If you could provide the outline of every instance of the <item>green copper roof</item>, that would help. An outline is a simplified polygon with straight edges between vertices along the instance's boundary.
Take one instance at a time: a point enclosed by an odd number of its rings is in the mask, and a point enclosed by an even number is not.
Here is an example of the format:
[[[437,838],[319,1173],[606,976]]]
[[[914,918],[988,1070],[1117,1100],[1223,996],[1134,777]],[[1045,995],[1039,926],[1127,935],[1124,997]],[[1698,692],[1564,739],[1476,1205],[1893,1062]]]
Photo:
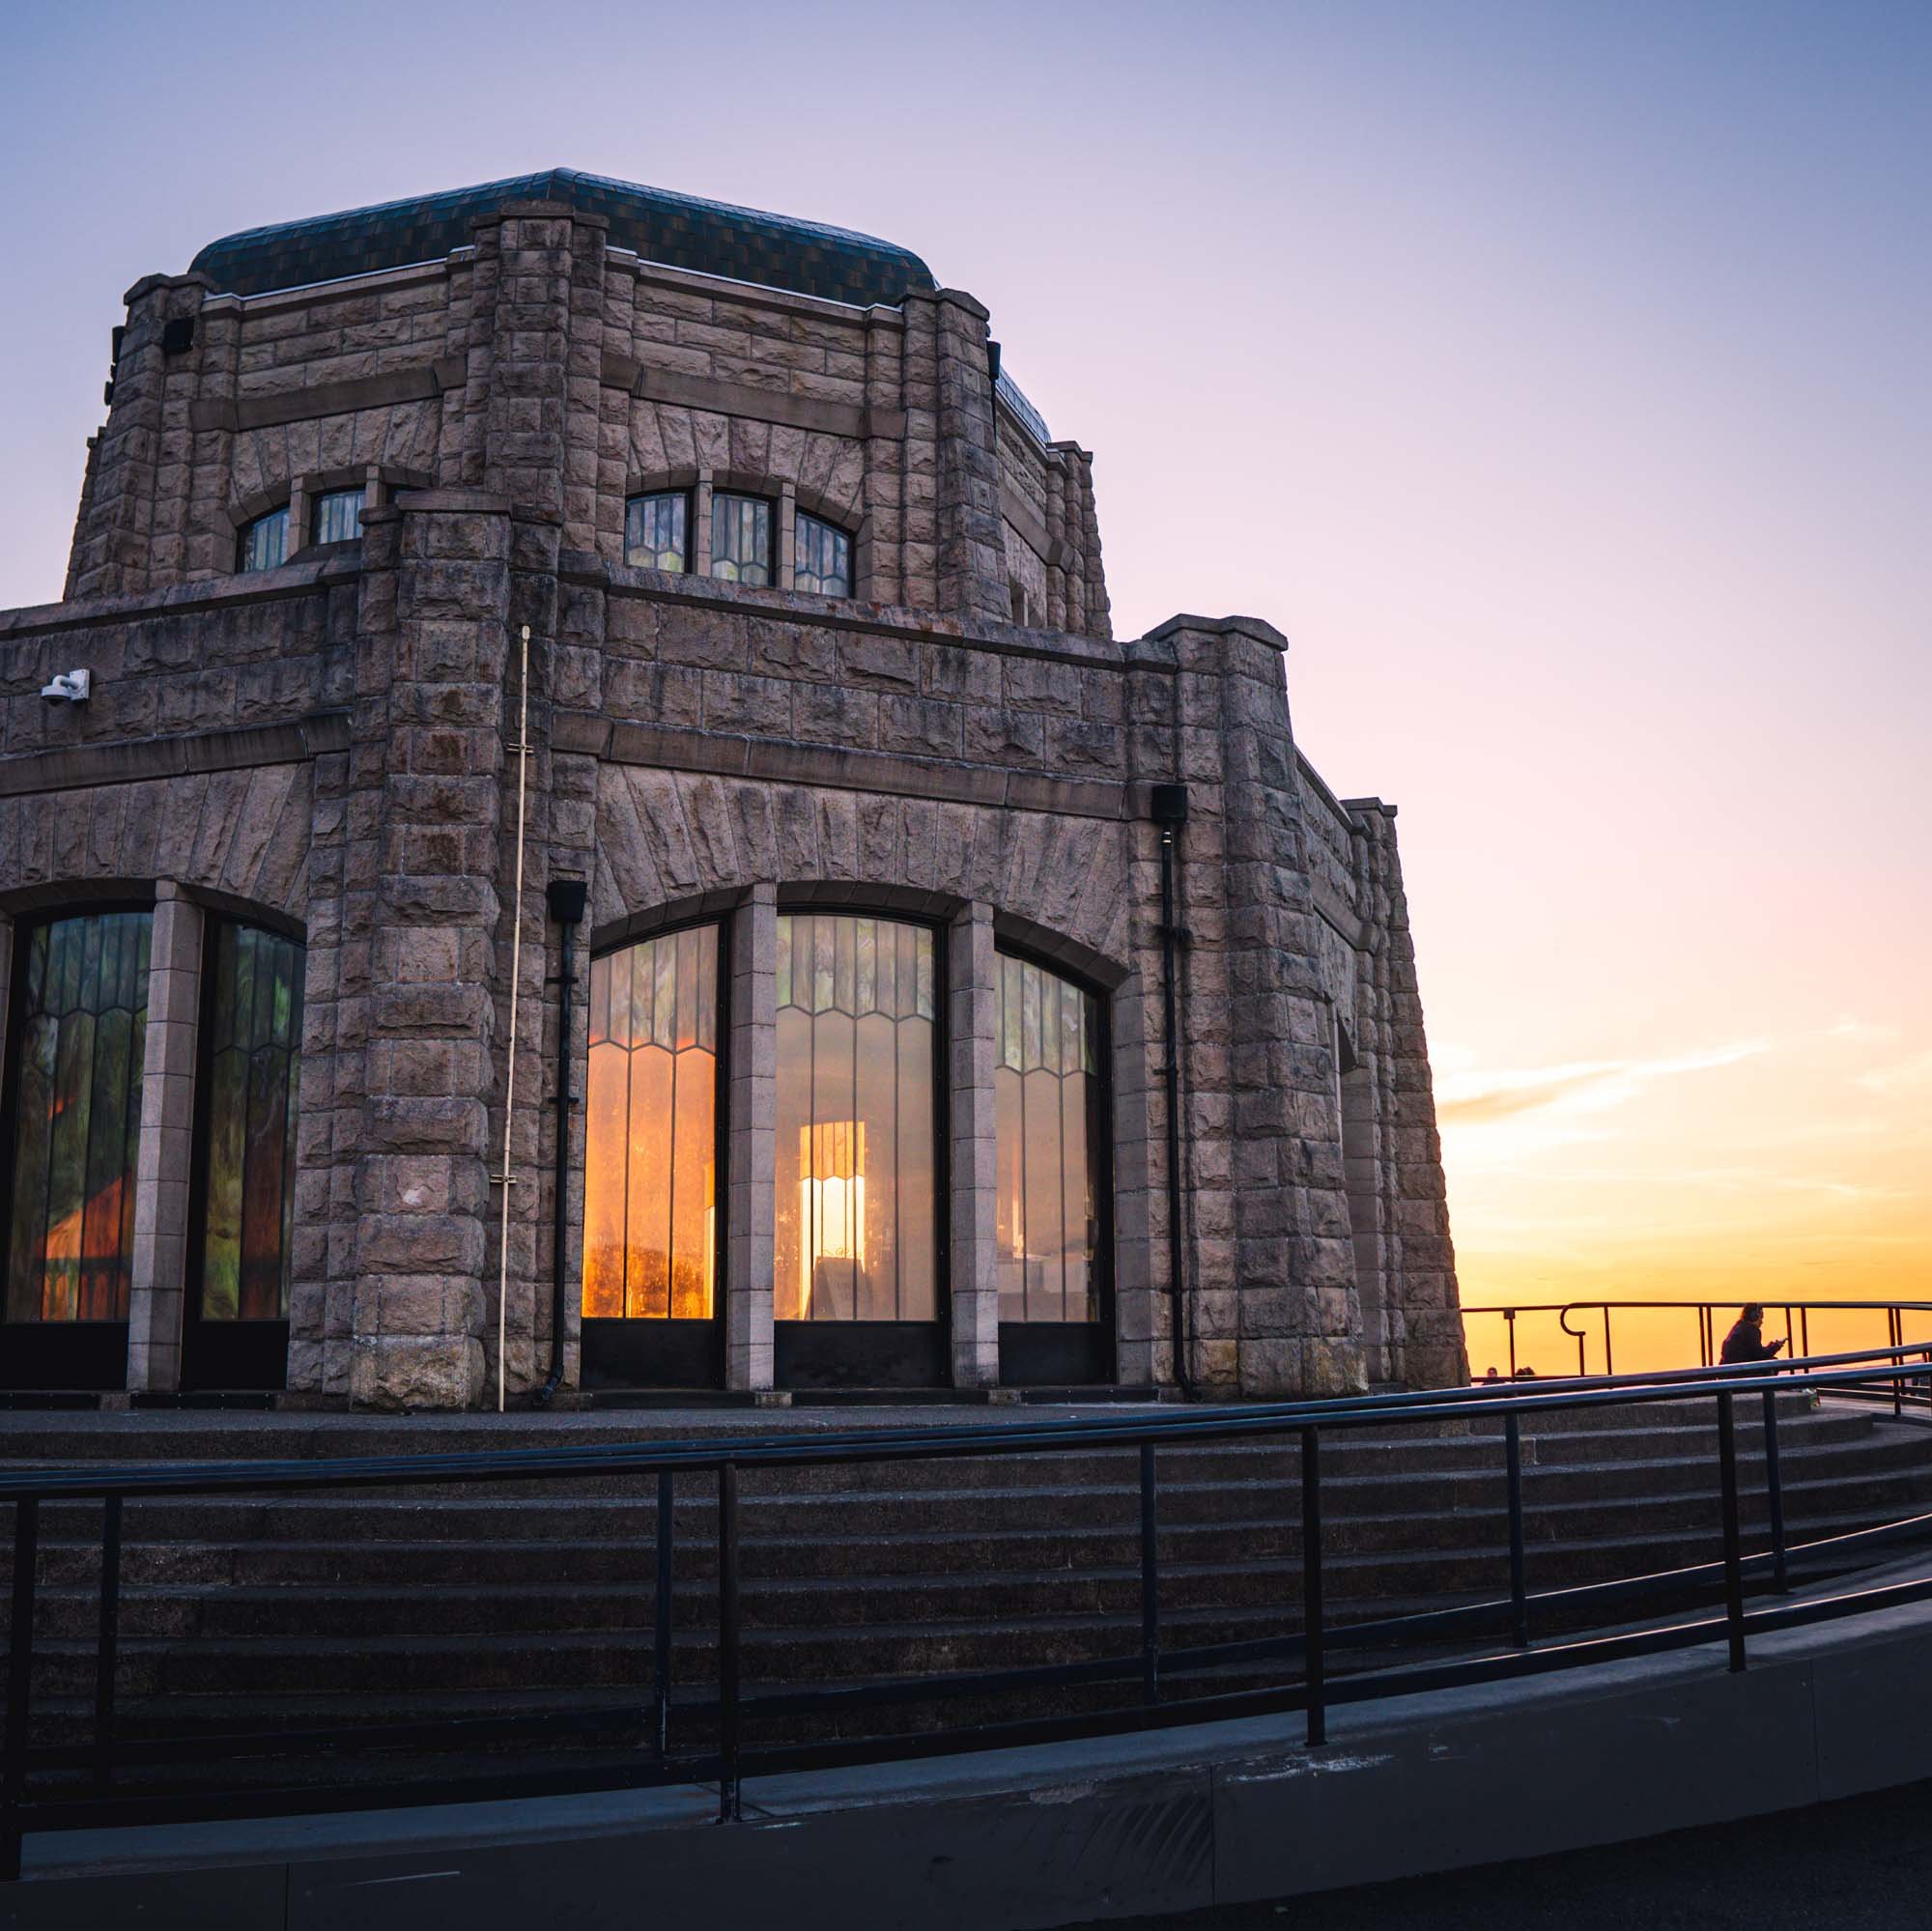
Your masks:
[[[554,169],[460,189],[237,233],[205,246],[190,265],[223,293],[257,294],[439,259],[470,242],[472,219],[513,201],[550,200],[609,217],[609,242],[656,263],[858,305],[897,304],[906,293],[937,286],[925,263],[909,251],[862,234],[564,169]]]

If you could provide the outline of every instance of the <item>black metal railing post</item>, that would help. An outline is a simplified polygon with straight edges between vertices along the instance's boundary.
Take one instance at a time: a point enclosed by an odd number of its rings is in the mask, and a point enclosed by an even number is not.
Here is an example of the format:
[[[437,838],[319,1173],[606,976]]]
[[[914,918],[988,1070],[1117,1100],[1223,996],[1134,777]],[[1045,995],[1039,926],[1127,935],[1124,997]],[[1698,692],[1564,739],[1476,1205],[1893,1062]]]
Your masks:
[[[1615,1373],[1613,1355],[1612,1320],[1612,1311],[1606,1303],[1604,1308],[1605,1321],[1605,1372],[1606,1377],[1614,1377]]]
[[[1746,1655],[1738,1472],[1736,1455],[1734,1397],[1728,1389],[1717,1395],[1726,1614],[1730,1670],[1735,1673],[1746,1669]]]
[[[674,1510],[673,1476],[669,1470],[662,1470],[657,1479],[653,1678],[657,1747],[661,1759],[668,1756],[672,1658],[672,1626],[674,1544]]]
[[[4,1737],[0,1739],[0,1881],[14,1881],[20,1876],[23,1805],[26,1798],[28,1727],[31,1697],[38,1534],[39,1498],[29,1496],[17,1501],[15,1510]]]
[[[1889,1346],[1898,1349],[1902,1345],[1902,1313],[1894,1307],[1888,1310]],[[1904,1402],[1904,1383],[1902,1376],[1894,1377],[1892,1384],[1894,1416],[1902,1416]],[[1894,1356],[1894,1367],[1903,1366],[1898,1357]]]
[[[1517,1369],[1516,1322],[1517,1311],[1513,1308],[1505,1308],[1504,1313],[1508,1343],[1508,1355],[1510,1378],[1514,1379]]]
[[[1767,1504],[1775,1586],[1779,1594],[1788,1593],[1789,1589],[1776,1392],[1768,1386],[1762,1397]]]
[[[1506,1476],[1513,1642],[1521,1649],[1529,1645],[1520,1416],[1512,1412],[1505,1417]]]
[[[1156,1705],[1159,1693],[1159,1633],[1156,1469],[1154,1443],[1146,1440],[1139,1448],[1142,1653],[1142,1686],[1144,1705]]]
[[[740,1633],[738,1504],[738,1469],[727,1461],[719,1469],[718,1505],[720,1822],[734,1822],[741,1817],[739,1767]]]
[[[1302,1545],[1304,1663],[1306,1693],[1307,1744],[1312,1747],[1325,1744],[1325,1662],[1323,1641],[1323,1597],[1319,1430],[1311,1427],[1301,1430]]]
[[[94,1777],[97,1790],[105,1790],[111,1780],[118,1650],[119,1603],[123,1531],[123,1497],[116,1492],[104,1497],[96,1672],[95,1743]]]

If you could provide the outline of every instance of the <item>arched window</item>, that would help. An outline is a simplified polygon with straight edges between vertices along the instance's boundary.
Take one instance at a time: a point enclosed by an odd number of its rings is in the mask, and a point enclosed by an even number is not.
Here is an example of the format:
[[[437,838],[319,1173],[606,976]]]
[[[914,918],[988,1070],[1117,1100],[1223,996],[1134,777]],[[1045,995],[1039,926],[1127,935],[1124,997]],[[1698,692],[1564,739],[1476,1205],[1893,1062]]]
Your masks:
[[[798,589],[829,596],[845,597],[852,595],[851,539],[843,529],[801,510],[796,514],[793,584]]]
[[[769,586],[773,581],[773,507],[768,498],[720,492],[712,497],[711,576],[753,586]]]
[[[666,934],[592,960],[590,988],[582,1306],[584,1321],[709,1320],[716,1308],[718,1208],[719,928],[713,923]]]
[[[285,504],[255,519],[242,527],[238,536],[237,571],[246,573],[278,567],[286,560],[289,532],[289,507]]]
[[[887,919],[801,913],[778,919],[775,1319],[781,1322],[931,1322],[938,1317],[935,1080],[938,1038],[935,943],[931,929]]]
[[[682,490],[642,495],[627,499],[624,560],[627,565],[681,574],[687,569],[689,495]]]
[[[1100,1202],[1101,1093],[1097,1003],[1089,992],[1030,961],[1004,955],[999,960],[995,1087],[998,1269],[1002,1323],[1084,1323],[1101,1320]]]
[[[315,497],[311,518],[311,541],[318,545],[355,540],[360,537],[365,493],[361,486],[326,492]]]
[[[84,915],[43,923],[27,930],[20,949],[11,1128],[13,1170],[7,1206],[6,1318],[9,1322],[125,1322],[128,1316],[134,1216],[134,1182],[141,1112],[152,914],[143,910]]]
[[[293,939],[224,920],[214,923],[210,936],[210,979],[204,1000],[202,1126],[204,1152],[199,1318],[204,1321],[275,1321],[287,1320],[296,1136],[294,1071],[300,1050],[304,949]]]

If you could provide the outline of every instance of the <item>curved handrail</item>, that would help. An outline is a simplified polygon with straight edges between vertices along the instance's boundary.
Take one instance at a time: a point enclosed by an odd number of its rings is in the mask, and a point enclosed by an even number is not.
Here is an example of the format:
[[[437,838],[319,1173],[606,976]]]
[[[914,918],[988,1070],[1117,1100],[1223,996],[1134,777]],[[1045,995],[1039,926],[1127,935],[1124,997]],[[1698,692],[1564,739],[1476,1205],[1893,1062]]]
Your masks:
[[[1554,1315],[1559,1331],[1577,1342],[1579,1375],[1587,1374],[1586,1332],[1572,1324],[1572,1316],[1602,1313],[1605,1374],[1613,1374],[1613,1316],[1618,1310],[1683,1311],[1697,1318],[1701,1365],[1715,1365],[1718,1311],[1742,1307],[1743,1299],[1612,1297],[1544,1302],[1512,1302],[1463,1306],[1463,1317],[1499,1317],[1506,1324],[1511,1377],[1517,1373],[1517,1326],[1520,1316]],[[1789,1357],[1805,1359],[1810,1354],[1808,1323],[1811,1313],[1885,1313],[1891,1345],[1904,1348],[1903,1316],[1910,1314],[1932,1315],[1932,1301],[1911,1299],[1804,1298],[1751,1298],[1770,1315],[1782,1314]]]
[[[1222,1439],[1428,1421],[1553,1411],[1759,1391],[1769,1364],[1749,1363],[1719,1368],[1463,1386],[1385,1396],[1355,1396],[1284,1404],[1192,1407],[1173,1415],[1046,1418],[1034,1422],[849,1431],[809,1437],[743,1435],[665,1443],[629,1442],[292,1461],[168,1462],[128,1466],[0,1470],[0,1500],[273,1491],[747,1467],[982,1457],[1030,1451]],[[1932,1343],[1804,1358],[1776,1367],[1776,1390],[1852,1388],[1912,1375],[1932,1378],[1932,1360],[1915,1367],[1902,1357],[1932,1355]]]
[[[1932,1596],[1932,1578],[1747,1612],[1744,1580],[1769,1564],[1775,1589],[1789,1589],[1789,1558],[1814,1552],[1784,1543],[1776,1442],[1780,1394],[1932,1387],[1932,1341],[1907,1344],[1895,1334],[1889,1346],[1777,1362],[1151,1413],[1053,1416],[989,1425],[847,1430],[815,1437],[743,1435],[295,1461],[167,1463],[0,1471],[0,1502],[14,1505],[13,1600],[4,1736],[0,1736],[0,1879],[18,1875],[19,1840],[31,1818],[58,1829],[119,1820],[134,1805],[153,1818],[216,1815],[199,1790],[174,1800],[109,1788],[116,1764],[389,1747],[490,1736],[581,1735],[622,1721],[634,1736],[619,1780],[716,1782],[723,1816],[736,1817],[745,1770],[822,1767],[941,1747],[971,1748],[1266,1710],[1305,1710],[1310,1743],[1324,1741],[1327,1705],[1726,1639],[1733,1668],[1744,1667],[1747,1631]],[[657,1476],[656,1752],[639,1759],[635,1738],[650,1730],[649,1712],[634,1707],[303,1733],[283,1739],[233,1734],[177,1742],[117,1743],[113,1721],[122,1504],[156,1496],[555,1481],[616,1473]],[[1136,1656],[979,1673],[980,1690],[1142,1678],[1137,1709],[750,1750],[739,1738],[743,1716],[933,1700],[966,1691],[956,1673],[745,1695],[740,1681],[738,1477],[753,1469],[1138,1448],[1144,1646]],[[1323,1608],[1321,1443],[1324,1435],[1473,1420],[1500,1421],[1512,1585],[1506,1603],[1467,1605],[1440,1621],[1390,1619],[1393,1634],[1459,1629],[1507,1610],[1511,1647],[1497,1654],[1327,1680],[1323,1641],[1355,1647],[1374,1639],[1358,1626],[1334,1626]],[[1525,1585],[1521,1428],[1546,1414],[1714,1402],[1723,1551],[1721,1561],[1561,1592],[1561,1604],[1631,1603],[1672,1591],[1706,1602],[1721,1580],[1723,1615],[1532,1644],[1529,1612],[1554,1605]],[[1156,1448],[1291,1437],[1299,1446],[1301,1619],[1298,1636],[1214,1645],[1160,1643]],[[101,1500],[99,1653],[94,1742],[84,1748],[29,1746],[41,1506],[82,1497]],[[698,1753],[671,1751],[670,1614],[675,1479],[699,1473],[716,1476],[717,1689],[697,1703],[716,1735]],[[613,1773],[600,1769],[516,1771],[467,1783],[312,1784],[219,1795],[220,1814],[439,1801],[462,1794],[594,1787]],[[1740,1395],[1761,1402],[1770,1549],[1744,1553],[1735,1409]],[[1296,1653],[1301,1678],[1235,1696],[1161,1693],[1162,1668],[1182,1673]],[[32,1784],[34,1771],[71,1767],[84,1758],[95,1765],[95,1796]],[[1884,1524],[1887,1541],[1920,1536],[1926,1519]]]

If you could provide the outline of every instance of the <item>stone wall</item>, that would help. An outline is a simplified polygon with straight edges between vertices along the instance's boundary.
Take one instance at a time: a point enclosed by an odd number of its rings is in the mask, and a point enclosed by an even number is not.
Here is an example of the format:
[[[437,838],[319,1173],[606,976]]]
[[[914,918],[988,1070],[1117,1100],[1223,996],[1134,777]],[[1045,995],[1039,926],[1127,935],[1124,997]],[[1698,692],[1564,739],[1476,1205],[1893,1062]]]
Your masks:
[[[909,295],[900,308],[864,308],[659,267],[607,246],[604,218],[559,206],[510,205],[475,223],[474,241],[446,260],[312,288],[242,297],[212,289],[202,275],[150,276],[130,291],[106,425],[94,440],[67,584],[71,597],[138,592],[232,574],[240,527],[271,507],[292,503],[291,555],[302,553],[307,508],[319,491],[362,485],[374,508],[408,486],[486,489],[560,516],[564,545],[621,563],[625,497],[655,486],[691,488],[702,528],[712,488],[750,489],[812,511],[855,535],[858,598],[868,603],[1009,619],[1016,577],[1032,591],[1018,614],[1041,626],[1105,638],[1107,608],[1088,454],[1069,442],[1047,445],[993,398],[985,308],[956,290]],[[163,347],[170,323],[192,332]]]

